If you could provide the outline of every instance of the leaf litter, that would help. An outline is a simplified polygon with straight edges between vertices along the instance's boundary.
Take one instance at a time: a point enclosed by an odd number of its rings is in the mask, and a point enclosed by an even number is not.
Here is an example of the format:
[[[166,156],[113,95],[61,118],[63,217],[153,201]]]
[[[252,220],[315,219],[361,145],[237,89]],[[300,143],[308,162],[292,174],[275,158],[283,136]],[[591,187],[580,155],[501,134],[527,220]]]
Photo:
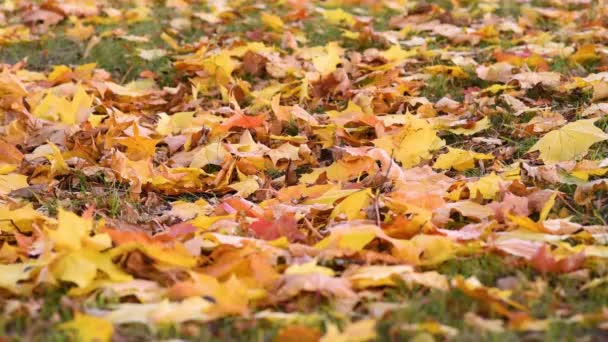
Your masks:
[[[0,93],[0,272],[1,334],[10,338],[44,339],[43,331],[84,341],[135,340],[143,338],[193,338],[337,341],[463,339],[529,337],[606,337],[607,309],[608,205],[606,201],[608,162],[608,51],[605,45],[607,8],[602,1],[540,1],[515,3],[488,1],[286,1],[280,2],[167,0],[130,2],[53,0],[38,2],[9,0],[0,5]],[[50,43],[57,40],[74,47],[70,54]]]

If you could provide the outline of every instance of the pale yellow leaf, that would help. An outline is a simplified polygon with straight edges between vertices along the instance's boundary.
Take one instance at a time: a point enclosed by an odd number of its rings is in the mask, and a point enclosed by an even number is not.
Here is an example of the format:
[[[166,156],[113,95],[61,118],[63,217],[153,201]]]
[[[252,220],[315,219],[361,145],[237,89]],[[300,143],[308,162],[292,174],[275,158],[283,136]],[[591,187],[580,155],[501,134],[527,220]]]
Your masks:
[[[539,151],[541,159],[547,164],[552,164],[564,161],[574,160],[585,155],[593,144],[608,139],[608,135],[593,124],[597,119],[586,119],[576,121],[568,124],[559,129],[549,132],[534,144],[529,151]]]

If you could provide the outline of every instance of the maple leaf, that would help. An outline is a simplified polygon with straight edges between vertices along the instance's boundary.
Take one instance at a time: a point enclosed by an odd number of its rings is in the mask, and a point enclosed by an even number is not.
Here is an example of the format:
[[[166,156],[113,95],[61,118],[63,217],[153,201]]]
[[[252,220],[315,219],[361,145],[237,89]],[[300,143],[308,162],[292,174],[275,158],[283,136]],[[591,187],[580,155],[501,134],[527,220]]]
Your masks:
[[[80,250],[71,252],[64,254],[58,258],[56,262],[51,265],[51,272],[57,279],[65,281],[73,282],[81,288],[85,288],[91,285],[98,275],[99,270],[112,281],[119,282],[124,282],[132,280],[131,276],[123,271],[116,265],[112,261],[112,254],[96,252],[88,249],[82,249]]]
[[[322,14],[325,20],[334,25],[339,25],[344,23],[350,26],[354,25],[356,22],[355,18],[349,13],[340,8],[328,10],[322,10]]]
[[[23,280],[28,279],[36,269],[35,267],[36,263],[18,263],[16,264],[7,264],[9,265],[0,264],[0,271],[2,272],[2,276],[0,278],[0,288],[6,289],[15,293],[19,293],[26,292],[26,288],[23,287],[19,282]]]
[[[262,114],[255,116],[250,116],[240,112],[233,115],[227,120],[220,125],[221,128],[225,130],[229,130],[233,127],[248,128],[255,128],[260,126],[264,123],[266,116]]]
[[[281,18],[275,15],[263,12],[261,16],[262,23],[271,29],[275,31],[279,32],[283,31],[284,25],[285,25]]]
[[[372,194],[370,189],[367,189],[354,193],[344,198],[339,204],[335,206],[329,218],[334,218],[339,215],[344,214],[348,220],[353,220],[358,218],[362,218],[361,211],[370,204]]]
[[[65,98],[56,96],[52,93],[48,93],[38,105],[34,109],[32,114],[37,117],[48,120],[55,121],[60,121],[66,124],[76,124],[85,121],[88,117],[90,113],[93,101],[93,97],[89,96],[81,85],[78,85],[71,101]]]
[[[444,141],[437,136],[437,132],[427,120],[418,118],[411,115],[407,115],[405,125],[397,134],[384,136],[373,141],[375,146],[383,149],[391,155],[405,167],[412,167],[424,160],[432,158],[431,151],[438,149],[444,145]]]
[[[274,240],[283,236],[287,237],[290,241],[300,241],[305,238],[304,234],[297,229],[297,222],[293,213],[288,213],[275,220],[268,220],[264,218],[259,219],[248,226],[254,232],[256,236],[265,240]]]
[[[19,174],[9,174],[5,175],[0,175],[0,195],[7,195],[12,191],[17,189],[24,188],[28,186],[27,180],[27,176]]]
[[[337,67],[337,65],[341,62],[341,58],[343,53],[343,49],[339,46],[337,42],[329,42],[326,46],[322,47],[317,47],[313,48],[310,52],[312,61],[314,66],[316,70],[320,72],[323,76],[331,73],[335,71]]]
[[[433,166],[434,168],[447,169],[453,168],[456,170],[461,171],[469,169],[475,167],[474,160],[485,160],[494,158],[492,154],[486,154],[454,148],[448,147],[448,153],[440,155],[437,159]]]
[[[541,159],[547,164],[551,164],[570,160],[584,156],[592,145],[597,142],[603,141],[608,139],[608,135],[600,129],[594,125],[595,119],[585,119],[570,123],[559,129],[549,132],[534,144],[529,151],[539,151]]]
[[[550,272],[557,273],[568,273],[580,268],[585,260],[584,252],[582,252],[557,260],[550,251],[548,244],[543,244],[532,257],[531,262],[532,266],[541,272],[546,273]]]
[[[101,318],[80,313],[76,313],[75,317],[71,320],[60,324],[58,328],[61,330],[72,330],[76,331],[79,341],[88,342],[105,342],[110,341],[114,330],[112,325],[108,320]]]
[[[321,338],[320,342],[363,342],[376,339],[376,322],[373,318],[350,323],[340,332],[336,326],[332,324],[328,327],[326,334]]]

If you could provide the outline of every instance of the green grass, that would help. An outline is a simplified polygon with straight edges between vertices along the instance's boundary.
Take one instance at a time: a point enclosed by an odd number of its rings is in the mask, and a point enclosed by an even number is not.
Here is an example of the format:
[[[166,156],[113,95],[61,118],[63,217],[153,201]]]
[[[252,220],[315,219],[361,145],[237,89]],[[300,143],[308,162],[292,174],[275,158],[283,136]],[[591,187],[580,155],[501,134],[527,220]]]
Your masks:
[[[154,7],[152,16],[157,19],[138,22],[129,26],[122,26],[130,35],[141,36],[146,36],[151,40],[147,43],[135,43],[117,38],[108,37],[103,39],[90,50],[89,54],[85,56],[87,42],[83,43],[72,40],[61,33],[54,36],[48,36],[36,41],[11,44],[0,48],[0,62],[13,64],[25,58],[28,62],[28,68],[39,71],[49,70],[55,65],[74,65],[95,62],[97,66],[111,72],[115,80],[127,82],[139,78],[139,74],[145,70],[150,70],[158,76],[158,83],[162,86],[175,84],[175,72],[170,58],[162,57],[148,62],[137,56],[138,52],[136,48],[147,49],[157,48],[168,49],[168,45],[159,37],[167,27],[166,19],[170,18],[171,10],[164,7]],[[121,27],[120,25],[107,25],[96,27],[97,33]],[[62,31],[63,24],[56,29]]]
[[[446,76],[442,75],[434,75],[426,81],[425,86],[422,88],[420,96],[423,96],[427,98],[431,101],[435,102],[444,97],[448,95],[455,101],[462,101],[464,97],[462,91],[462,89],[455,84],[455,81]]]
[[[341,40],[342,34],[342,30],[338,26],[326,24],[322,17],[317,17],[304,22],[304,31],[309,42],[308,44],[311,46],[321,46],[325,45],[330,42],[335,41]]]
[[[64,36],[60,35],[54,38],[50,38],[29,42],[22,42],[0,47],[0,61],[4,63],[14,64],[27,57],[28,67],[34,70],[49,70],[53,65],[75,64],[81,61],[84,48],[82,45]]]

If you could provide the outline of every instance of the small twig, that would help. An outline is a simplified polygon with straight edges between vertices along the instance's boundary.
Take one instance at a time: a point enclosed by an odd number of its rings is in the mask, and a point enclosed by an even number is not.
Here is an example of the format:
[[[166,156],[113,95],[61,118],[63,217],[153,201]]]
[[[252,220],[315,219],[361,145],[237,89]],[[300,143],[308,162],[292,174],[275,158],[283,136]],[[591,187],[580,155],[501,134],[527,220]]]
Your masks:
[[[305,216],[304,219],[304,223],[306,224],[307,228],[309,228],[317,237],[322,239],[323,237],[323,236],[312,224]]]
[[[380,191],[378,190],[375,195],[374,203],[374,207],[376,216],[376,222],[378,227],[380,227],[381,222],[380,221],[379,201],[379,199]]]
[[[120,81],[120,84],[124,84],[124,81],[125,83],[127,77],[131,72],[134,66],[132,64],[127,70],[123,76]]]

